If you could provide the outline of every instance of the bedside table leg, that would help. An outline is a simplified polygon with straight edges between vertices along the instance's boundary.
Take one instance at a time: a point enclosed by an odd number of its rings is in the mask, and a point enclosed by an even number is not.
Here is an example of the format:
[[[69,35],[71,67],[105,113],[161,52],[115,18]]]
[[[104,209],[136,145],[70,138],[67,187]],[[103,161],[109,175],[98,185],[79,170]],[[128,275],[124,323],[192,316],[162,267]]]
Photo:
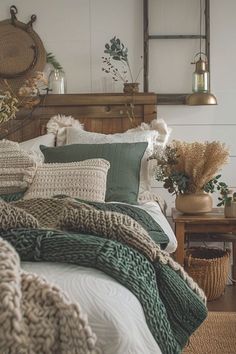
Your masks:
[[[235,281],[236,279],[236,241],[234,241],[233,243],[232,241],[233,255],[233,264],[232,273],[232,277]],[[236,286],[236,283],[234,282],[233,281],[233,285]]]
[[[175,260],[180,264],[183,266],[184,264],[184,248],[185,234],[185,230],[184,223],[176,223],[175,227],[175,231],[176,237],[178,243],[177,248],[175,254]]]

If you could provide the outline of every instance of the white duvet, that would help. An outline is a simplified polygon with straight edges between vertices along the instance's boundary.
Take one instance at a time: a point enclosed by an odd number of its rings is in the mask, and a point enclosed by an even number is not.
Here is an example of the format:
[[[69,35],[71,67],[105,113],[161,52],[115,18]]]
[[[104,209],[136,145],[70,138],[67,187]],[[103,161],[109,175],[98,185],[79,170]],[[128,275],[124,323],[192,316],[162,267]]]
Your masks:
[[[69,264],[49,263],[41,262],[37,263],[33,262],[22,262],[22,266],[24,270],[36,273],[43,276],[49,281],[57,285],[66,292],[72,301],[78,301],[83,311],[87,313],[90,324],[98,338],[98,345],[104,354],[161,354],[160,348],[153,337],[146,323],[144,314],[140,303],[136,297],[127,289],[112,278],[99,270]],[[176,240],[173,232],[167,221],[161,212],[159,206],[154,202],[148,202],[139,207],[145,209],[158,222],[169,237],[170,241],[167,250],[172,253],[176,247]]]

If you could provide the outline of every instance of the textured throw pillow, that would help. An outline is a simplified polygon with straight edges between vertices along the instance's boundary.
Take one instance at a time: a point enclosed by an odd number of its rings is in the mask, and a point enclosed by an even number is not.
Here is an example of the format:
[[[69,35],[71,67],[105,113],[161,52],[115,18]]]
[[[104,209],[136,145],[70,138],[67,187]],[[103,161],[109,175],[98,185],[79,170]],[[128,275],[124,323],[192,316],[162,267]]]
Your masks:
[[[153,177],[153,169],[155,164],[154,160],[148,161],[146,160],[153,153],[156,148],[163,150],[169,138],[171,131],[163,119],[159,118],[152,120],[149,124],[144,122],[138,127],[128,130],[127,132],[115,134],[102,134],[83,131],[83,125],[77,120],[70,116],[69,117],[59,115],[51,118],[47,125],[47,131],[56,134],[56,146],[60,146],[68,144],[90,144],[121,143],[144,142],[148,142],[148,147],[142,159],[140,173],[140,181],[138,198],[139,202],[144,202],[148,200],[152,200],[151,185]]]
[[[91,144],[75,144],[52,148],[41,146],[41,150],[45,157],[45,162],[50,163],[58,162],[65,163],[63,162],[81,161],[93,158],[102,158],[110,162],[111,167],[108,173],[107,184],[106,201],[115,201],[131,203],[137,203],[138,192],[139,190],[140,168],[142,158],[147,147],[147,143],[125,143],[123,144],[101,144],[97,145]]]
[[[36,162],[34,158],[28,153],[20,148],[19,144],[11,141],[5,140],[1,140],[0,143],[0,194],[9,194],[22,191],[26,189],[32,181],[36,171]]]
[[[128,133],[108,134],[93,133],[73,128],[67,128],[67,137],[66,144],[73,144],[77,143],[84,144],[101,144],[124,143],[128,143],[147,142],[148,144],[144,154],[141,162],[140,173],[139,196],[145,191],[150,189],[149,164],[147,160],[149,156],[151,156],[154,151],[154,147],[158,138],[158,132],[154,131],[139,131],[135,133],[127,132]]]
[[[124,143],[147,142],[148,144],[147,148],[141,162],[139,191],[139,200],[146,199],[147,195],[151,195],[151,185],[153,165],[153,161],[147,161],[157,147],[163,149],[170,135],[170,130],[162,119],[155,119],[150,124],[143,123],[138,127],[123,133],[111,134],[104,134],[88,132],[74,127],[68,127],[66,130],[66,139],[65,144],[87,144]]]
[[[34,179],[32,183],[24,195],[24,199],[39,198],[48,198],[57,195],[65,195],[91,201],[104,202],[105,198],[107,174],[110,165],[108,161],[101,159],[93,159],[87,160],[81,162],[44,164],[38,167]]]

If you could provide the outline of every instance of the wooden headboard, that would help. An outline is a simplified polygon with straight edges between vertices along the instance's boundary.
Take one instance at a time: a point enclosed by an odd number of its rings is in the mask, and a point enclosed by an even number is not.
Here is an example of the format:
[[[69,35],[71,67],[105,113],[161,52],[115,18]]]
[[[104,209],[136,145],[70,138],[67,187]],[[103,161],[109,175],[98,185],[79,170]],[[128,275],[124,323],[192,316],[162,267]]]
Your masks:
[[[122,132],[132,127],[128,114],[132,111],[130,105],[134,105],[135,124],[138,125],[142,122],[149,122],[155,118],[157,113],[156,108],[156,94],[152,93],[139,93],[134,95],[120,94],[71,94],[57,95],[51,94],[42,97],[40,104],[31,113],[24,110],[20,110],[15,119],[8,122],[4,128],[7,132],[2,137],[19,142],[36,137],[45,133],[46,123],[52,116],[57,114],[70,115],[84,124],[86,130],[94,132],[111,133]]]

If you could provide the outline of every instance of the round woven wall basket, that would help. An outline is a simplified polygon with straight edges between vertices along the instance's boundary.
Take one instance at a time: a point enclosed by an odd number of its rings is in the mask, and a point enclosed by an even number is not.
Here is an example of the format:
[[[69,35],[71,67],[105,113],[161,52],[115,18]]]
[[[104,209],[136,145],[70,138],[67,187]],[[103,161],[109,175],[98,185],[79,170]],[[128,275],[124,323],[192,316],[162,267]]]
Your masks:
[[[206,295],[208,301],[214,300],[221,296],[224,292],[227,281],[228,274],[229,270],[229,263],[230,253],[228,250],[224,250],[215,248],[197,247],[187,249],[185,257],[185,268],[187,272],[197,283],[204,291]]]

